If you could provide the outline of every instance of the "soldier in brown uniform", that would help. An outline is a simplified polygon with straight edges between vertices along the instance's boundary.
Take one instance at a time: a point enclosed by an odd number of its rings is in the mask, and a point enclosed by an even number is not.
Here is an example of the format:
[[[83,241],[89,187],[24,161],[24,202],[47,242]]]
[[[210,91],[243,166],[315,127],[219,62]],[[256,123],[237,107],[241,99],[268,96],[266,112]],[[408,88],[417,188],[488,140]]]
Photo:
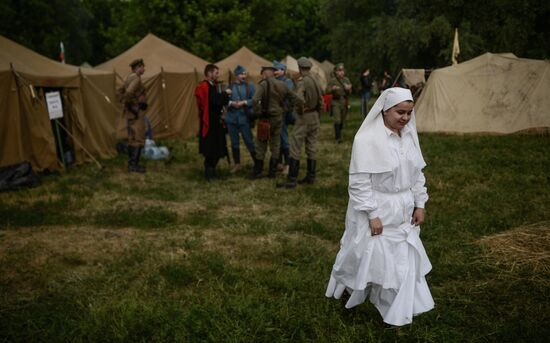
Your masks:
[[[312,62],[307,57],[302,57],[297,60],[300,73],[297,83],[297,95],[304,100],[303,112],[297,112],[297,116],[292,134],[290,140],[290,148],[289,171],[286,182],[277,184],[277,187],[294,188],[296,186],[300,163],[301,147],[305,143],[307,159],[307,174],[299,183],[313,184],[315,180],[316,170],[316,148],[320,125],[320,112],[323,108],[323,101],[321,89],[317,82],[310,74],[310,70],[312,66]]]
[[[141,80],[141,76],[145,71],[143,59],[138,59],[133,61],[130,65],[132,72],[126,79],[123,86],[122,100],[124,105],[124,116],[127,120],[128,138],[128,172],[145,173],[145,167],[139,165],[140,154],[145,142],[145,111],[147,107],[145,89]]]
[[[256,135],[255,144],[256,155],[252,177],[253,179],[261,177],[263,168],[265,154],[269,145],[271,154],[268,177],[275,178],[280,150],[280,134],[283,122],[284,104],[288,99],[288,107],[291,108],[295,107],[301,110],[303,102],[283,81],[277,80],[274,76],[274,72],[275,68],[271,66],[262,67],[262,76],[263,80],[259,83],[258,88],[253,98],[253,102],[254,114],[259,120],[257,124],[259,134],[263,127],[269,131],[264,138]]]
[[[332,94],[331,109],[334,120],[335,140],[339,143],[343,142],[341,136],[344,122],[347,116],[348,108],[348,97],[352,90],[352,85],[349,79],[345,76],[345,72],[343,63],[338,63],[334,69],[334,76],[327,85],[326,93]]]

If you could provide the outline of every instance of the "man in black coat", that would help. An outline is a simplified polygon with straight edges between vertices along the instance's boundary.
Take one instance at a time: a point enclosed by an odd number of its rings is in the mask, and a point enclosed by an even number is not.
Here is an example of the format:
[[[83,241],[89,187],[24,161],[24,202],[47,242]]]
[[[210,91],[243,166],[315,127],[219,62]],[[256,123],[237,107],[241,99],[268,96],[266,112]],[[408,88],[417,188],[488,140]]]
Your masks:
[[[224,106],[228,104],[230,98],[231,90],[227,89],[223,92],[220,84],[218,84],[219,72],[218,67],[212,64],[208,64],[205,68],[204,72],[205,80],[198,85],[195,90],[195,95],[199,112],[199,151],[204,157],[205,177],[207,181],[212,181],[216,176],[215,169],[219,159],[228,156],[225,134],[225,128],[222,119],[222,111]]]

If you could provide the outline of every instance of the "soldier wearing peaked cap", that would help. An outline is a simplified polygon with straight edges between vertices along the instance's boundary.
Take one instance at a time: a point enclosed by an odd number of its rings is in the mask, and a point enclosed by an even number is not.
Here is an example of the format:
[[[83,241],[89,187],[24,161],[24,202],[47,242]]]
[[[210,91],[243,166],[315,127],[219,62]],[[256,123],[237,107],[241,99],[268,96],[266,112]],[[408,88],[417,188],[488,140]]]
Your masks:
[[[240,141],[239,134],[241,135],[253,161],[255,157],[255,150],[253,138],[250,126],[250,122],[252,115],[252,99],[255,93],[255,87],[253,83],[246,80],[247,76],[247,71],[242,65],[237,65],[233,72],[237,80],[231,83],[228,87],[231,91],[231,95],[225,120],[230,138],[234,164],[231,172],[237,172],[240,168]]]
[[[352,89],[352,85],[349,79],[345,75],[344,63],[338,63],[334,69],[334,76],[327,85],[326,92],[332,95],[331,105],[331,109],[334,120],[335,140],[339,143],[343,142],[341,136],[344,122],[347,116],[348,108],[348,97],[351,93]]]
[[[262,80],[258,85],[258,89],[253,98],[253,107],[256,118],[260,119],[257,124],[258,131],[255,141],[255,146],[256,156],[253,173],[251,176],[254,179],[260,178],[262,174],[265,155],[268,147],[270,148],[271,154],[268,177],[274,178],[275,176],[280,150],[280,134],[282,125],[284,109],[284,102],[287,101],[290,108],[296,107],[300,109],[303,104],[301,99],[283,82],[275,79],[274,74],[275,68],[272,66],[264,66],[262,69]]]
[[[285,102],[285,111],[283,114],[283,124],[281,130],[281,136],[279,162],[278,169],[283,170],[283,174],[288,174],[289,156],[290,145],[289,143],[288,126],[294,123],[295,119],[293,109],[288,107],[288,103]],[[274,73],[276,79],[285,82],[289,89],[294,90],[294,82],[290,79],[286,77],[287,66],[279,61],[273,60],[273,67],[276,69]]]
[[[289,165],[289,171],[286,183],[279,183],[277,187],[294,188],[299,183],[314,184],[316,173],[316,148],[320,125],[320,112],[323,107],[323,101],[321,88],[315,79],[310,75],[310,71],[312,64],[310,60],[302,56],[298,61],[300,76],[297,81],[297,95],[304,100],[304,106],[301,112],[297,112],[295,125],[290,140],[291,143]],[[302,180],[296,181],[299,173],[301,148],[304,143],[307,157],[307,174]]]
[[[143,59],[136,59],[129,64],[132,69],[132,73],[128,75],[123,85],[122,94],[122,101],[124,105],[124,115],[127,121],[128,137],[128,171],[143,173],[146,171],[144,166],[140,166],[139,163],[141,152],[145,142],[145,134],[146,130],[144,116],[147,108],[145,88],[140,77],[145,73],[145,67]]]

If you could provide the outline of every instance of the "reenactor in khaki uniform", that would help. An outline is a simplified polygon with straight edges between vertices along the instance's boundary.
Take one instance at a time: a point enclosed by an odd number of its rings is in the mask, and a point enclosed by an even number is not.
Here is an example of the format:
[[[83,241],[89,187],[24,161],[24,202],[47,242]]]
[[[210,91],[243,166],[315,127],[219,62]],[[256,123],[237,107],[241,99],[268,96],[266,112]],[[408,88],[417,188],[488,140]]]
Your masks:
[[[345,76],[345,72],[343,63],[340,63],[335,66],[334,71],[335,77],[332,78],[327,85],[326,93],[332,95],[331,105],[331,109],[334,120],[335,139],[338,143],[342,143],[342,137],[341,135],[344,122],[347,116],[348,108],[348,97],[352,90],[352,85],[349,79]]]
[[[145,136],[146,130],[144,117],[147,106],[145,88],[141,80],[141,76],[145,71],[143,59],[138,59],[133,61],[130,65],[132,72],[126,79],[124,83],[121,97],[124,105],[124,110],[123,114],[127,121],[128,137],[128,171],[143,173],[146,171],[144,166],[139,166],[139,161],[145,141]]]
[[[286,182],[277,184],[278,187],[295,188],[299,172],[301,149],[303,143],[305,142],[305,146],[307,158],[307,175],[297,183],[313,184],[315,180],[316,170],[316,148],[320,125],[320,115],[323,105],[322,91],[316,80],[310,74],[312,63],[307,57],[302,57],[297,60],[300,72],[300,76],[297,81],[297,95],[304,100],[303,111],[297,113],[295,124],[290,140],[290,148],[289,171]]]
[[[304,102],[292,91],[288,87],[285,83],[275,78],[274,73],[275,68],[271,66],[266,66],[262,68],[262,76],[263,80],[258,84],[258,88],[253,98],[253,105],[255,117],[259,119],[256,124],[257,128],[257,134],[255,140],[255,149],[256,155],[252,177],[254,179],[261,177],[263,169],[264,159],[268,146],[271,152],[271,156],[269,166],[268,177],[274,178],[276,174],[280,151],[280,135],[283,122],[283,114],[285,110],[285,102],[286,100],[289,108],[296,108],[301,111]],[[264,132],[264,137],[259,137],[260,132]]]

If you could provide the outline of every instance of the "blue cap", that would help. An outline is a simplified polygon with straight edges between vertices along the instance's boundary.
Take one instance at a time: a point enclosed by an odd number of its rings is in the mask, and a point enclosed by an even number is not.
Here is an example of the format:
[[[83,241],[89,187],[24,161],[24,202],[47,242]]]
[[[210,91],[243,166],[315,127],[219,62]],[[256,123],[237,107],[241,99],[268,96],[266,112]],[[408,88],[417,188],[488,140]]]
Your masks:
[[[287,66],[284,64],[276,60],[273,60],[273,66],[275,69],[282,70],[286,71],[287,70]]]
[[[242,73],[246,72],[246,70],[243,66],[239,65],[238,64],[234,70],[234,75],[236,75],[236,76]]]

